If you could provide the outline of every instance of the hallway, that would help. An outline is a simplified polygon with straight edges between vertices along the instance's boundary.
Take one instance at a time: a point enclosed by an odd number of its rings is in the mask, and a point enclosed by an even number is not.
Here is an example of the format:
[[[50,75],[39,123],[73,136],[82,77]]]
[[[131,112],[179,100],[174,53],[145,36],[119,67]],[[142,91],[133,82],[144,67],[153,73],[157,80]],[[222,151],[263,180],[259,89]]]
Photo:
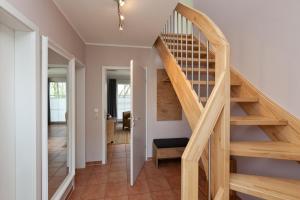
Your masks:
[[[109,149],[109,165],[103,165],[87,166],[86,169],[81,169],[76,171],[75,184],[75,189],[69,200],[114,200],[112,199],[121,200],[175,200],[180,199],[180,161],[176,160],[171,161],[162,161],[158,170],[156,169],[152,161],[147,161],[138,178],[136,185],[132,188],[128,183],[129,178],[128,169],[127,158],[129,158],[129,150],[128,145],[111,145]],[[200,191],[199,199],[208,199]],[[201,186],[205,185],[205,181],[200,181]]]

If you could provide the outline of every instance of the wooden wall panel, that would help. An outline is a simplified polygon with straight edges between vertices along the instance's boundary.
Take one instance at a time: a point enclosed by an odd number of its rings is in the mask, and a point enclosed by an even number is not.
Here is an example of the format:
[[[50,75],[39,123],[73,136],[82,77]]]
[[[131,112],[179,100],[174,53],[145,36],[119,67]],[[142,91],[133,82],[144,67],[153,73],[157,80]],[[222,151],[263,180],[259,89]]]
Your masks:
[[[157,121],[165,121],[178,120],[182,120],[182,108],[175,92],[168,76],[165,70],[166,69],[158,69],[157,72]]]

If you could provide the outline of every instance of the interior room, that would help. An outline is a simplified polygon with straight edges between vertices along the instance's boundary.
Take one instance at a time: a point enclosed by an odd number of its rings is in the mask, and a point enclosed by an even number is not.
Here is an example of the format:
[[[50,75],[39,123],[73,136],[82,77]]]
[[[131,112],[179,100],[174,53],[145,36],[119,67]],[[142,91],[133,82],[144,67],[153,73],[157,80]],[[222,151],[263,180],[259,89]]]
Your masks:
[[[110,70],[110,68],[107,72],[107,132],[107,144],[129,144],[130,138],[130,130],[131,126],[130,122],[131,106],[131,97],[130,74],[130,69],[121,70],[123,69]]]
[[[69,137],[68,130],[68,98],[69,100],[68,93],[68,60],[51,49],[49,47],[48,52],[48,119],[48,194],[50,199],[57,190],[68,174],[69,173],[68,148],[69,150],[68,144]]]
[[[93,1],[75,0],[0,0],[0,200],[218,200],[300,200],[300,92],[299,65],[300,39],[300,1],[294,0],[287,1],[185,0],[102,0]]]

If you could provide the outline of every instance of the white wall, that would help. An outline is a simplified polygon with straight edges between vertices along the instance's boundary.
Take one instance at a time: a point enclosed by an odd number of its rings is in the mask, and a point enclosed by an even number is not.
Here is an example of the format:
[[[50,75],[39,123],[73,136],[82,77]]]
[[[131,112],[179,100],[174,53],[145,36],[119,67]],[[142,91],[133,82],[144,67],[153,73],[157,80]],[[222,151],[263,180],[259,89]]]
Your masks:
[[[284,1],[278,0],[268,0],[262,1],[258,0],[250,1],[242,1],[230,0],[226,1],[210,0],[195,0],[195,7],[203,11],[217,23],[225,34],[229,41],[231,46],[231,63],[249,79],[253,83],[266,94],[285,108],[290,112],[300,118],[300,107],[299,105],[300,95],[294,93],[300,86],[300,81],[299,77],[300,71],[298,59],[300,55],[300,40],[298,39],[300,34],[300,12],[299,14],[300,5],[299,1],[295,0]]]
[[[190,132],[188,124],[186,120],[173,122],[156,122],[156,68],[162,66],[161,62],[159,57],[153,49],[136,48],[114,47],[87,46],[86,57],[87,64],[86,71],[86,155],[87,161],[97,161],[101,160],[102,146],[101,148],[100,120],[94,112],[94,108],[101,110],[101,66],[129,66],[131,58],[133,59],[136,65],[147,67],[147,81],[148,85],[147,100],[147,111],[148,125],[147,129],[148,133],[148,156],[152,156],[151,143],[153,138],[164,137],[171,137],[188,136]]]
[[[195,7],[208,15],[212,20],[218,24],[230,42],[231,48],[231,64],[235,67],[258,88],[273,100],[290,112],[299,118],[300,116],[300,95],[298,91],[300,86],[300,81],[299,77],[300,71],[298,60],[300,53],[300,42],[299,38],[300,32],[300,3],[296,0],[285,1],[277,0],[262,0],[245,1],[229,0],[225,1],[211,0],[194,0]],[[264,159],[260,159],[238,158],[238,171],[243,173],[264,175],[280,177],[296,178],[300,179],[300,165],[291,161],[287,161]],[[233,140],[269,140],[257,127],[246,127],[240,128],[234,127],[231,132]],[[241,110],[235,107],[232,113],[243,114]],[[243,195],[243,199],[257,199],[250,197]]]

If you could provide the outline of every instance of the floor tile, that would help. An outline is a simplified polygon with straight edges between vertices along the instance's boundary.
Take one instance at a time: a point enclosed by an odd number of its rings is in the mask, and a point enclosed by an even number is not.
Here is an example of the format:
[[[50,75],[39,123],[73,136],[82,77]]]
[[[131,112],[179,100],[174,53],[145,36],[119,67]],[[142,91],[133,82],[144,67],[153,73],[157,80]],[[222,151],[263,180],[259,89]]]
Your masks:
[[[145,194],[141,194],[135,195],[129,195],[129,200],[152,200],[151,194],[149,193]]]
[[[82,192],[81,195],[82,200],[90,200],[100,198],[104,198],[106,189],[106,184],[99,184],[95,185],[90,185],[86,187],[85,188]]]
[[[108,175],[108,182],[110,183],[123,182],[127,182],[127,172],[125,171],[117,171],[115,172],[110,172]]]
[[[156,178],[147,179],[147,181],[150,191],[153,192],[166,190],[170,190],[170,187],[167,181],[164,177],[154,177]]]
[[[148,185],[146,181],[136,181],[135,185],[133,186],[128,185],[128,194],[131,195],[138,194],[149,193],[150,191]]]
[[[124,184],[124,182],[122,183],[107,183],[106,191],[105,193],[105,197],[110,197],[123,196],[128,194],[127,187],[128,187],[126,181]]]
[[[155,192],[151,193],[152,199],[155,200],[174,200],[176,198],[174,193],[172,192],[174,191],[168,190],[170,191],[165,191]]]

